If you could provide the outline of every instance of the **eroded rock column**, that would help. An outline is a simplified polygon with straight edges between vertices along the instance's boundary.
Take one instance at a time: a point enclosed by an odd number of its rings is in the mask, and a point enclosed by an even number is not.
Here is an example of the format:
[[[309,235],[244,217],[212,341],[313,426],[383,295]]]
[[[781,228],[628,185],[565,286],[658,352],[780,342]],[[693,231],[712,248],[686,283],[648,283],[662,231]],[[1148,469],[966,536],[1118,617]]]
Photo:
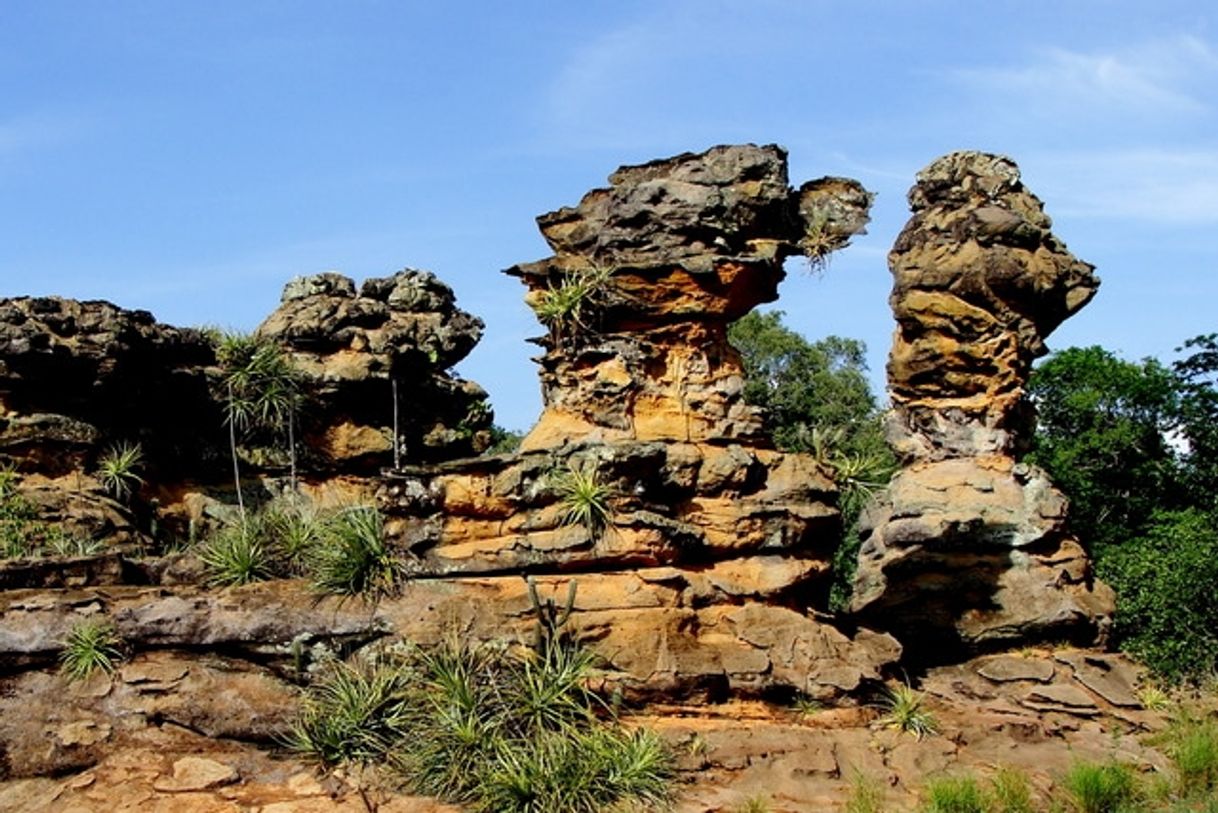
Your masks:
[[[792,190],[780,147],[724,146],[616,171],[607,188],[590,191],[576,207],[560,209],[537,219],[554,256],[507,270],[528,286],[527,299],[549,332],[538,340],[545,411],[518,454],[405,471],[386,482],[381,494],[397,544],[409,549],[418,575],[447,578],[454,591],[493,584],[497,603],[480,608],[504,627],[531,616],[521,575],[535,575],[542,596],[562,603],[570,580],[578,582],[572,624],[595,645],[624,685],[646,695],[802,692],[828,698],[856,690],[899,652],[892,638],[863,631],[852,637],[809,615],[809,607],[822,608],[840,524],[832,476],[809,456],[779,453],[768,440],[760,412],[744,402],[741,360],[727,341],[727,326],[758,304],[776,299],[784,259],[801,252],[817,259],[844,244],[866,224],[870,196],[857,182],[829,177]],[[577,475],[597,484],[608,511],[602,528],[590,527],[572,515],[571,481]]]
[[[927,661],[949,657],[964,649],[985,649],[1046,639],[1094,640],[1105,632],[1112,610],[1111,591],[1093,581],[1086,553],[1066,528],[1066,500],[1042,471],[1020,460],[1032,433],[1032,412],[1024,390],[1034,359],[1046,352],[1044,340],[1061,322],[1089,302],[1100,284],[1090,265],[1075,258],[1057,238],[1039,200],[1023,186],[1017,166],[1006,157],[960,151],[938,159],[920,173],[908,197],[913,214],[888,257],[895,284],[889,301],[898,325],[887,367],[892,408],[887,439],[905,466],[862,519],[863,542],[852,610],[868,623],[894,631],[909,648]]]

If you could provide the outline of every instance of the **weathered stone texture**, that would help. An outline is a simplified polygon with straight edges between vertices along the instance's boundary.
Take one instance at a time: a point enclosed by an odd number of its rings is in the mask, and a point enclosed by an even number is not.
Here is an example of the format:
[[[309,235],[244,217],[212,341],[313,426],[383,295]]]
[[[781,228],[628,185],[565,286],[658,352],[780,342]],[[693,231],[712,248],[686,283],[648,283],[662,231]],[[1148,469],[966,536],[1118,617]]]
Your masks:
[[[487,446],[492,415],[485,391],[475,383],[455,377],[448,370],[470,352],[482,335],[483,322],[456,307],[453,291],[429,272],[407,269],[390,277],[367,279],[357,292],[354,281],[335,272],[294,279],[285,286],[281,306],[259,326],[257,333],[284,346],[304,379],[309,400],[303,413],[304,444],[319,472],[350,471],[374,472],[394,463],[394,397],[397,401],[399,457],[416,462],[449,459],[478,452]]]
[[[888,258],[895,282],[890,302],[898,325],[888,367],[892,407],[887,439],[906,466],[861,519],[863,543],[852,608],[865,621],[893,631],[922,658],[954,658],[959,649],[986,649],[1051,638],[1090,642],[1105,634],[1112,611],[1112,591],[1094,581],[1084,549],[1067,532],[1065,498],[1040,470],[1018,461],[1030,437],[1032,411],[1023,391],[1034,359],[1046,352],[1044,340],[1055,327],[1090,300],[1099,286],[1090,265],[1076,259],[1052,233],[1040,201],[1022,186],[1017,168],[1008,158],[965,151],[943,157],[921,172],[909,198],[913,214]]]

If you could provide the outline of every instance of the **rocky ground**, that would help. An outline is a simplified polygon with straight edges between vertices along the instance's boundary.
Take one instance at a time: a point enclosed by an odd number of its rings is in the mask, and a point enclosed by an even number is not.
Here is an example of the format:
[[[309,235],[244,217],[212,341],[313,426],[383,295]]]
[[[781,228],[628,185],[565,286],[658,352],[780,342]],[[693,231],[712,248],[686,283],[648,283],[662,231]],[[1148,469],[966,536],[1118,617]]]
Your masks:
[[[882,710],[870,704],[830,709],[798,709],[758,701],[653,705],[628,720],[661,732],[679,758],[677,811],[681,813],[729,813],[762,801],[771,813],[840,810],[859,777],[884,789],[887,810],[914,810],[922,784],[928,777],[967,771],[983,776],[1004,765],[1027,772],[1037,789],[1047,792],[1075,760],[1121,759],[1149,771],[1165,769],[1164,756],[1144,743],[1148,734],[1164,726],[1164,715],[1142,709],[1135,692],[1139,671],[1121,656],[1065,648],[992,656],[929,671],[920,682],[940,733],[921,738],[884,726]],[[274,746],[274,735],[292,704],[292,690],[231,660],[202,661],[156,652],[126,665],[112,678],[101,676],[76,686],[49,672],[23,684],[3,683],[5,727],[22,717],[32,750],[60,755],[54,775],[0,782],[0,810],[27,813],[38,811],[243,811],[269,813],[328,811],[447,811],[455,808],[388,790],[376,776],[324,775]],[[214,697],[211,707],[184,709],[172,699],[190,681],[193,697]],[[107,724],[88,711],[108,706],[130,710]]]

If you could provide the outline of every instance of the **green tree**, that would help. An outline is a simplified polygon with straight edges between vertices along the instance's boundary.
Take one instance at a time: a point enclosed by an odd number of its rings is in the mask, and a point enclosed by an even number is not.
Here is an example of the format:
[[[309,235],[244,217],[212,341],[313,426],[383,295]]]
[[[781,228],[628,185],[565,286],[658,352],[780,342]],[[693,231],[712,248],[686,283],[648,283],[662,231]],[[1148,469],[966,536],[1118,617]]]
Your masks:
[[[776,445],[785,451],[822,452],[822,439],[832,436],[834,450],[843,454],[873,454],[886,448],[878,421],[877,404],[868,384],[864,342],[832,335],[813,343],[783,324],[781,310],[764,313],[751,312],[730,327],[729,340],[742,356],[746,377],[745,400],[765,409]]]
[[[221,336],[217,348],[217,358],[222,370],[221,392],[225,405],[225,418],[228,425],[234,477],[239,509],[244,523],[245,509],[240,484],[238,447],[240,439],[261,431],[286,434],[289,454],[291,488],[296,489],[295,419],[302,397],[299,374],[286,353],[278,346],[263,338],[246,334],[231,333]]]
[[[728,338],[741,354],[746,375],[745,400],[766,410],[769,427],[780,450],[810,453],[833,470],[841,492],[840,506],[845,537],[834,556],[834,579],[830,599],[831,607],[843,607],[848,601],[860,542],[857,532],[857,520],[872,492],[886,484],[897,465],[883,438],[879,408],[867,382],[864,343],[835,335],[812,343],[783,324],[780,310],[766,313],[751,312],[731,326]]]
[[[1173,371],[1179,376],[1180,400],[1180,434],[1187,447],[1183,455],[1183,479],[1193,504],[1218,510],[1218,333],[1210,333],[1189,339],[1177,352],[1192,351],[1189,355],[1173,363]]]
[[[1170,438],[1180,425],[1180,379],[1169,369],[1151,358],[1137,363],[1122,360],[1108,350],[1095,346],[1062,350],[1048,358],[1031,376],[1028,391],[1038,410],[1038,427],[1029,459],[1043,467],[1071,500],[1070,518],[1075,532],[1084,544],[1096,549],[1141,534],[1156,510],[1181,507],[1180,466]]]

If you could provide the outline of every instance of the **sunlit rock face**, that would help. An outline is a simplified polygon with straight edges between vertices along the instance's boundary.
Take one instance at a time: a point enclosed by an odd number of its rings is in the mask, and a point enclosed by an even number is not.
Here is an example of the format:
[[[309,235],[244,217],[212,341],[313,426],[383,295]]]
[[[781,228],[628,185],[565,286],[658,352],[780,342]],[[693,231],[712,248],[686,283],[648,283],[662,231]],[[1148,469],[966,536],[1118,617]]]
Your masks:
[[[900,651],[891,637],[865,632],[847,635],[806,612],[809,607],[824,609],[830,563],[840,530],[836,487],[829,472],[809,456],[778,452],[767,437],[760,411],[744,402],[742,361],[727,340],[727,326],[761,303],[775,300],[785,258],[801,253],[819,259],[843,245],[866,224],[871,196],[855,181],[828,177],[794,189],[788,184],[785,152],[776,146],[726,146],[617,170],[607,188],[591,190],[578,205],[541,216],[537,221],[554,255],[507,270],[529,288],[526,297],[548,333],[538,340],[545,411],[517,454],[405,471],[387,481],[380,494],[394,538],[413,555],[412,568],[464,591],[469,579],[528,573],[546,579],[544,591],[560,603],[571,580],[578,584],[571,623],[596,644],[627,688],[644,695],[804,692],[827,699],[851,693],[877,675]],[[572,518],[572,481],[577,475],[598,484],[608,515],[599,530]]]
[[[1089,641],[1105,634],[1112,610],[1111,591],[1093,581],[1086,555],[1066,526],[1066,500],[1042,471],[1018,461],[1031,437],[1033,415],[1024,393],[1033,360],[1046,352],[1045,339],[1061,322],[1089,302],[1100,285],[1090,265],[1075,258],[1057,238],[1039,200],[1022,185],[1016,164],[1003,156],[958,151],[937,160],[921,172],[908,197],[913,214],[888,257],[895,284],[889,301],[898,324],[887,369],[891,402],[887,439],[905,466],[861,521],[863,542],[853,607],[858,616],[897,633],[907,645],[922,644],[927,659],[952,657],[959,648],[992,648],[1049,638]]]
[[[429,462],[477,454],[487,445],[492,415],[484,389],[451,373],[451,368],[467,356],[482,336],[483,322],[457,307],[452,289],[429,272],[407,269],[389,277],[367,279],[358,290],[352,280],[339,274],[329,273],[294,279],[285,286],[281,304],[259,327],[257,333],[285,347],[301,376],[308,400],[301,412],[304,446],[310,453],[312,467],[325,472],[374,473],[394,463],[394,417],[399,448],[396,461]]]

